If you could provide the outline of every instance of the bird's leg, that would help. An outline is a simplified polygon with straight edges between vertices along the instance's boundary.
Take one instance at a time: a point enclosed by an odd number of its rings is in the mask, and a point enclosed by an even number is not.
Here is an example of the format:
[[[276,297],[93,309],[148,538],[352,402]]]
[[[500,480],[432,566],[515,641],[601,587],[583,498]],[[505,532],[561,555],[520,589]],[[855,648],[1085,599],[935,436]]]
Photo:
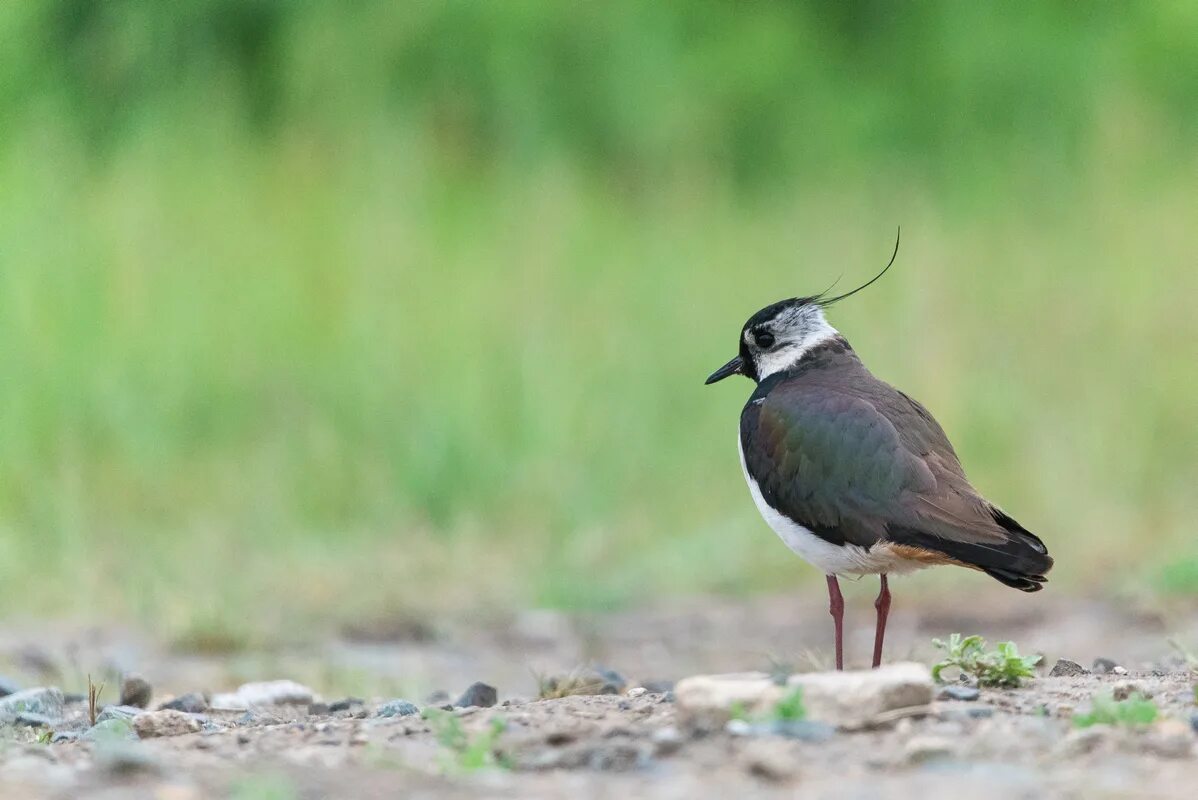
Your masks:
[[[843,628],[844,602],[836,575],[827,575],[827,583],[830,600],[829,610],[834,620],[836,670],[843,670]]]
[[[883,572],[880,576],[880,591],[874,605],[877,611],[877,619],[872,667],[876,668],[880,666],[886,625],[891,601],[891,596],[888,586],[887,575]]]

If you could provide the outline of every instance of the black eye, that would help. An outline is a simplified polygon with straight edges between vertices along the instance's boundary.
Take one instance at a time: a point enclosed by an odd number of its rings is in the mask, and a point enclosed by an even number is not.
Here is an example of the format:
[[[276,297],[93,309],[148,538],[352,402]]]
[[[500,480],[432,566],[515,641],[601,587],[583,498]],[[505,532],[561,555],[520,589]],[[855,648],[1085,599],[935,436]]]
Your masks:
[[[770,349],[775,343],[775,339],[774,335],[767,331],[756,331],[754,334],[754,339],[757,345],[761,349]]]

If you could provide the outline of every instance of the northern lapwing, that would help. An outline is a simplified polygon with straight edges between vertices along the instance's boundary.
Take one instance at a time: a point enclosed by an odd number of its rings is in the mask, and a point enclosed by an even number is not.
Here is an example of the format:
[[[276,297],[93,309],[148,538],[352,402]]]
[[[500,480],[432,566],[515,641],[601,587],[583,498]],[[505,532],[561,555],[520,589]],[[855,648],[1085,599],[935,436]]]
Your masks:
[[[1006,585],[1028,592],[1040,591],[1053,562],[1043,542],[973,488],[944,430],[919,402],[871,374],[843,336],[825,320],[825,309],[874,283],[892,266],[899,247],[896,239],[895,253],[883,271],[855,290],[836,296],[818,295],[781,300],[756,312],[742,327],[738,355],[706,378],[707,385],[736,374],[751,378],[757,385],[740,416],[739,455],[751,495],[764,519],[791,550],[826,573],[835,633],[835,667],[843,670],[843,601],[837,576],[880,575],[873,667],[879,666],[891,597],[886,576],[941,564],[955,564],[984,572]]]

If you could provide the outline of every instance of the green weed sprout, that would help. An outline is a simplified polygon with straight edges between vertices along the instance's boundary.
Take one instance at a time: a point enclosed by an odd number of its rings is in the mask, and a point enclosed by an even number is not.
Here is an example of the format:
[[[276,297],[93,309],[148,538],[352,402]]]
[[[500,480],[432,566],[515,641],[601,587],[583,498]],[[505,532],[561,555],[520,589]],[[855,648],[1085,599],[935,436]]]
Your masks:
[[[932,678],[938,682],[944,682],[942,675],[945,670],[954,669],[975,678],[979,686],[988,687],[1015,688],[1021,685],[1022,679],[1034,677],[1034,668],[1041,660],[1041,655],[1021,656],[1014,642],[998,642],[994,651],[987,651],[987,642],[980,636],[974,635],[965,637],[954,632],[947,642],[933,638],[933,645],[945,652],[945,658],[932,667]]]
[[[508,759],[496,750],[498,739],[506,729],[506,721],[501,717],[494,717],[486,728],[472,736],[466,732],[459,718],[450,712],[428,708],[422,714],[436,733],[438,741],[445,749],[442,766],[448,771],[472,772],[487,768],[510,769],[511,765]]]
[[[1131,726],[1148,725],[1155,721],[1159,714],[1156,704],[1138,693],[1133,693],[1123,701],[1117,701],[1109,694],[1094,696],[1090,713],[1073,715],[1073,724],[1079,728],[1086,728],[1095,725],[1112,725]]]

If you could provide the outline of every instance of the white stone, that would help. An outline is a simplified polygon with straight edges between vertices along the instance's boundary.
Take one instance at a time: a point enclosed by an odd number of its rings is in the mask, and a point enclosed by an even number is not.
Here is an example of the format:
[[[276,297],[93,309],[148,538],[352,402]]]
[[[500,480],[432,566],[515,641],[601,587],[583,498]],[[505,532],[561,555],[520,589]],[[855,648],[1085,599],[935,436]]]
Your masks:
[[[929,669],[923,664],[908,662],[884,666],[874,670],[796,674],[790,677],[785,686],[779,686],[768,674],[760,673],[697,676],[681,680],[674,689],[680,721],[692,728],[717,731],[727,722],[734,707],[741,707],[749,714],[767,714],[777,702],[795,687],[801,687],[808,718],[851,730],[891,722],[904,715],[919,715],[930,711],[934,688]]]
[[[235,692],[217,694],[212,699],[211,705],[213,709],[234,710],[247,710],[259,706],[282,705],[306,705],[311,703],[317,698],[310,688],[291,680],[276,680],[243,684]]]

